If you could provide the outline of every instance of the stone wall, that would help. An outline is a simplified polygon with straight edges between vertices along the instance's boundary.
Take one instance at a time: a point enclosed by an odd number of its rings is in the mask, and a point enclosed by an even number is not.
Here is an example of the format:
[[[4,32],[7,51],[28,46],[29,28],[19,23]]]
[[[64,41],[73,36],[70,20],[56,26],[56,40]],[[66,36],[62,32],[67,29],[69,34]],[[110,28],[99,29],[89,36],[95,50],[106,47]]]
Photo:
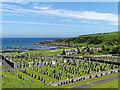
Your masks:
[[[0,55],[0,59],[1,58],[7,62],[11,67],[16,68],[17,68],[17,67],[16,63],[15,63],[11,61],[7,59],[9,58],[5,58],[5,56]]]
[[[16,68],[17,68],[17,67],[16,63],[13,62],[9,60],[5,59],[5,60],[11,67]]]
[[[52,83],[52,82],[47,85],[56,86],[60,86],[65,85],[71,83],[73,83],[86,80],[87,79],[91,79],[97,77],[104,76],[102,75],[107,75],[115,73],[120,72],[120,69],[113,69],[115,70],[110,70],[97,73],[87,75],[79,77],[73,78],[67,80],[63,80],[58,82]]]
[[[65,58],[72,58],[73,60],[73,58],[77,59],[81,59],[82,60],[87,59],[93,61],[101,62],[104,63],[113,64],[120,65],[120,62],[108,61],[101,60],[97,59],[94,59],[87,57],[82,56],[78,57],[74,57],[62,56]]]

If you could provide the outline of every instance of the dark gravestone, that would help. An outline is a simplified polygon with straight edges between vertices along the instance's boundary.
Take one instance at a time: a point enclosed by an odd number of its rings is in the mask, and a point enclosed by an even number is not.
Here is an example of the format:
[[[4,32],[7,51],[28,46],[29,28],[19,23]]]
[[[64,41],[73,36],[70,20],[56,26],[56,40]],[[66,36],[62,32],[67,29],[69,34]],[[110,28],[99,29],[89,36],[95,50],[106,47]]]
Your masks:
[[[46,79],[44,79],[44,83],[46,83]]]
[[[74,81],[74,79],[72,79],[71,82],[72,84]]]
[[[31,76],[34,77],[34,76],[33,72]]]
[[[37,78],[37,75],[35,75],[35,78]]]
[[[22,74],[20,78],[21,80],[22,78]]]
[[[69,74],[69,80],[71,78]]]
[[[41,80],[42,82],[43,80],[43,76]]]
[[[38,80],[40,80],[40,76],[38,76]]]
[[[90,74],[90,70],[88,70],[88,74]]]
[[[47,71],[47,75],[50,75],[48,73]]]
[[[98,77],[98,75],[95,75],[95,77]]]
[[[91,74],[90,76],[90,80],[92,78]]]
[[[33,82],[33,80],[30,81]]]

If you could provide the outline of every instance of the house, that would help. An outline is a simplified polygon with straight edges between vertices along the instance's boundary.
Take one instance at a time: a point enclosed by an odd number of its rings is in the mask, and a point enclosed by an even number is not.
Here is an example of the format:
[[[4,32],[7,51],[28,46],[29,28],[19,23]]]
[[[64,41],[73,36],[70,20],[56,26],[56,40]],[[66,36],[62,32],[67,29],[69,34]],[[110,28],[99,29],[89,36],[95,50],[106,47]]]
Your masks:
[[[89,46],[85,46],[87,47],[84,47],[85,52],[89,52],[90,50],[97,51],[103,51],[101,50],[105,47],[101,46],[103,47],[91,48]]]
[[[66,55],[77,54],[81,52],[81,51],[77,46],[77,49],[67,49],[63,50],[62,55]]]

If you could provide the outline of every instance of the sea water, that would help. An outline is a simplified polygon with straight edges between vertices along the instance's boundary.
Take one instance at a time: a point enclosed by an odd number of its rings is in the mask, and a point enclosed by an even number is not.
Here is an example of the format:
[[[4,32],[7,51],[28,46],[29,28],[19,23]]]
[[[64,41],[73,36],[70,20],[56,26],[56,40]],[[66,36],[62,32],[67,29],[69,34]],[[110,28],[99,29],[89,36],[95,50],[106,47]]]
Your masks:
[[[34,45],[30,43],[34,43],[39,42],[48,41],[46,40],[52,41],[56,39],[59,39],[57,38],[2,38],[2,47],[0,49],[7,50],[5,51],[10,50],[14,47],[19,47],[24,46],[28,49],[46,49],[55,48],[59,48],[57,47],[50,46],[38,45]],[[6,48],[8,49],[5,49]]]

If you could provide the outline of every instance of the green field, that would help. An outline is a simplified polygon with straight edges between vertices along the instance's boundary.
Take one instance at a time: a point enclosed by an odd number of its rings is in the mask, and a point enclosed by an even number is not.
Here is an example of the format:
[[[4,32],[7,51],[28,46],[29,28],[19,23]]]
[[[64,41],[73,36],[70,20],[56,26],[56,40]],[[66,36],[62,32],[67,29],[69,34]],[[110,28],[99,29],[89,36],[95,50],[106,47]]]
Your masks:
[[[87,87],[88,88],[118,88],[118,83],[119,81],[117,80],[120,80],[120,79],[115,79],[113,80],[112,80],[102,83],[91,86]]]
[[[113,46],[118,45],[118,35],[120,32],[113,32],[109,33],[101,34],[96,34],[84,35],[72,38],[67,38],[54,40],[54,43],[65,44],[66,43],[70,44],[69,43],[73,45],[79,45],[83,46],[88,45],[93,46],[98,45],[102,46],[101,45]]]
[[[120,46],[118,46],[120,42],[119,43],[118,36],[120,32],[110,32],[112,33],[97,34],[84,35],[72,38],[68,38],[58,39],[54,40],[53,43],[58,44],[74,45],[79,46],[88,46],[96,48],[99,47],[105,46],[105,49],[101,51],[103,52],[97,53],[99,52],[95,52],[89,51],[93,53],[91,54],[97,54],[95,55],[102,54],[120,54]],[[89,54],[88,52],[87,54]]]

